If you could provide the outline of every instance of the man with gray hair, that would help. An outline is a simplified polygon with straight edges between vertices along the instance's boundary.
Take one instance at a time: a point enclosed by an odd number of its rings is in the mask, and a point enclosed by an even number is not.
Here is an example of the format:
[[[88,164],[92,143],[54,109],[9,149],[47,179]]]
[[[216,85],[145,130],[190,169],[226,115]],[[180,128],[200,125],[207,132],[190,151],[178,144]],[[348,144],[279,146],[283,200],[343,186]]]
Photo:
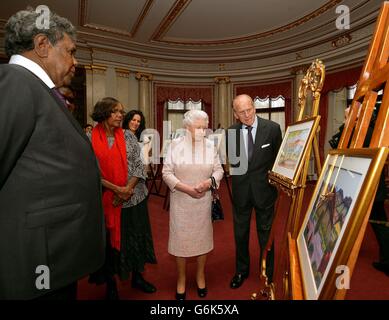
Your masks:
[[[104,261],[105,234],[101,198],[101,181],[96,160],[89,141],[82,129],[71,115],[56,89],[69,83],[75,72],[75,42],[76,30],[68,20],[50,12],[48,26],[39,26],[40,13],[29,9],[18,12],[9,19],[5,27],[5,51],[10,59],[9,64],[0,66],[0,110],[2,115],[0,121],[0,198],[0,299],[76,299],[77,280],[98,269]]]

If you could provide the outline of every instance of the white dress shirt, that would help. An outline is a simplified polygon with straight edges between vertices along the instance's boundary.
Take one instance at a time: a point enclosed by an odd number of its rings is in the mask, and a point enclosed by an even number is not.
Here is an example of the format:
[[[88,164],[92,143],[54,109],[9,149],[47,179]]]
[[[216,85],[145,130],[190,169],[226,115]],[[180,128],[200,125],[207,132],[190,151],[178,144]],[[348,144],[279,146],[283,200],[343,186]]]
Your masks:
[[[51,79],[48,75],[43,69],[43,68],[33,61],[21,55],[15,54],[17,55],[12,55],[10,59],[9,64],[14,64],[19,65],[27,69],[37,76],[40,79],[51,89],[55,87],[55,85]]]
[[[248,154],[248,130],[246,125],[242,124],[242,128],[243,134],[244,143],[245,147],[246,155]],[[258,118],[259,117],[255,116],[255,120],[251,127],[252,127],[251,133],[252,135],[254,144],[255,144],[256,130],[257,132],[258,122]]]

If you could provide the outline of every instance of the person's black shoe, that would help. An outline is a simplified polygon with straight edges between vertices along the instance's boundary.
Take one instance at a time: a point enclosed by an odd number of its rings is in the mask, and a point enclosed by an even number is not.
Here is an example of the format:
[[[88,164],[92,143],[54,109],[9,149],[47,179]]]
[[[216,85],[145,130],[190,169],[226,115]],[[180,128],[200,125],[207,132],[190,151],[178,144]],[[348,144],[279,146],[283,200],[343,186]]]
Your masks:
[[[375,269],[384,273],[388,276],[389,276],[389,265],[384,263],[378,262],[373,262],[372,264]]]
[[[150,283],[145,280],[142,276],[141,273],[135,272],[134,271],[132,278],[132,287],[135,288],[136,288],[146,293],[152,293],[156,292],[156,287]]]
[[[238,288],[243,284],[244,280],[248,278],[248,274],[246,273],[236,273],[232,279],[230,285],[231,288],[234,289]]]
[[[204,298],[207,294],[207,287],[201,288],[198,287],[197,290],[198,295],[200,298]]]
[[[175,298],[177,299],[175,300],[182,301],[186,299],[186,293],[187,292],[181,293],[176,292]]]

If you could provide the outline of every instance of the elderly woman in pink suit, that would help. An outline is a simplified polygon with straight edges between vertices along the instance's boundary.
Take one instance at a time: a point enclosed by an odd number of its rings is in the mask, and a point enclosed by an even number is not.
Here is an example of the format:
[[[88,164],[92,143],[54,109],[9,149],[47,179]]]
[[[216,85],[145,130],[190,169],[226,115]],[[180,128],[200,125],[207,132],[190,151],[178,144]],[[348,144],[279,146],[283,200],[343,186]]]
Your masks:
[[[186,264],[186,258],[197,256],[197,270],[196,275],[197,289],[199,297],[205,297],[207,293],[205,278],[205,270],[206,256],[213,248],[213,230],[211,218],[211,176],[215,178],[217,188],[223,176],[223,172],[217,152],[213,142],[205,138],[205,132],[208,127],[208,116],[204,111],[196,110],[190,110],[184,114],[183,126],[186,130],[186,135],[172,141],[165,158],[162,172],[164,181],[171,190],[170,199],[170,209],[169,232],[168,252],[176,257],[177,269],[177,283],[176,300],[185,300]]]

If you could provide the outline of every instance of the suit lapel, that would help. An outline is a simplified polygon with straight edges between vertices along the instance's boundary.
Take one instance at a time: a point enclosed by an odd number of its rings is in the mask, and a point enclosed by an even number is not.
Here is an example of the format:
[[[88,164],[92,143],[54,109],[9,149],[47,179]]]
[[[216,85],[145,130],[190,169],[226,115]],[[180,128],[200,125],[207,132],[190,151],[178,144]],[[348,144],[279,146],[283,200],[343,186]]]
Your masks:
[[[11,65],[23,72],[27,75],[31,76],[37,79],[41,85],[43,89],[45,89],[53,98],[58,105],[59,105],[60,109],[65,115],[72,125],[81,136],[81,137],[89,143],[90,143],[89,139],[88,138],[77,121],[75,119],[70,113],[67,109],[65,105],[63,103],[42,80],[29,70],[21,66],[17,65]]]
[[[60,109],[65,115],[72,125],[76,130],[82,137],[85,140],[89,142],[89,140],[87,136],[86,136],[78,122],[75,119],[71,114],[62,101],[57,97],[55,93],[54,93],[47,87],[46,87],[49,91],[52,97],[53,97]]]

